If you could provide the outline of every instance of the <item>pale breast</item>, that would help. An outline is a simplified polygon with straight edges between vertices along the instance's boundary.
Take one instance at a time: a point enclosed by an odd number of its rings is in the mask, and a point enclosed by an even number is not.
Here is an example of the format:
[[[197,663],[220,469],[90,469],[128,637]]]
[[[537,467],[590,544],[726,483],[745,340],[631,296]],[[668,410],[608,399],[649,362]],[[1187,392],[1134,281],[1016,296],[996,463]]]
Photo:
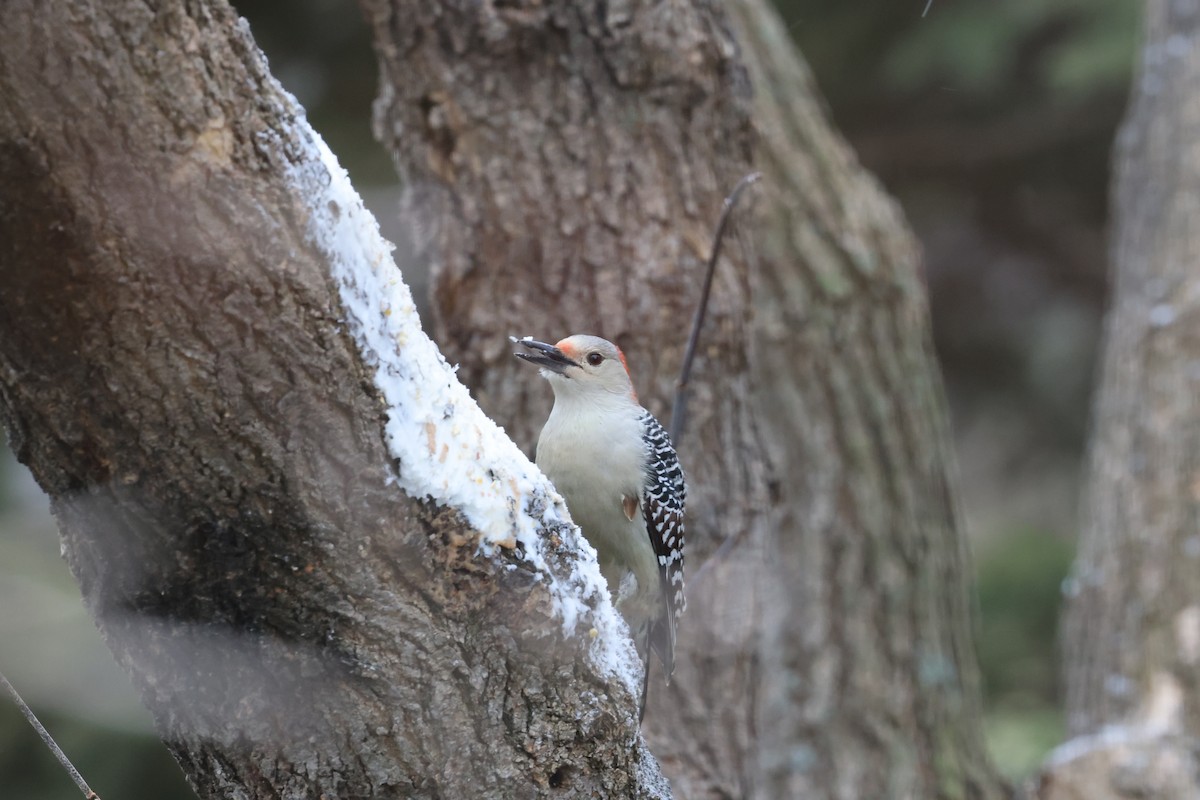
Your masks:
[[[616,597],[619,584],[625,572],[632,571],[637,579],[638,591],[634,604],[639,610],[632,616],[642,616],[641,607],[654,608],[650,601],[658,591],[658,567],[640,509],[636,509],[632,521],[625,513],[624,498],[640,499],[644,487],[646,450],[636,418],[626,421],[615,415],[561,414],[557,403],[539,438],[536,461],[565,499],[571,516],[597,552],[611,592]],[[622,608],[628,618],[630,609]]]

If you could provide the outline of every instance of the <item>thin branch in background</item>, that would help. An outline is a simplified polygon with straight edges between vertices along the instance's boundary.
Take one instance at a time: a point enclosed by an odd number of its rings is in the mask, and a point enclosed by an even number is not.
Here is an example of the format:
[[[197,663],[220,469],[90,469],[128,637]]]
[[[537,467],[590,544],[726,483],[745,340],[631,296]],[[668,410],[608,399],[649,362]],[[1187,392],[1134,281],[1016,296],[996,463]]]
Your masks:
[[[926,17],[932,5],[933,0],[927,0],[925,7],[921,15],[922,18]]]
[[[699,302],[695,312],[679,378],[675,390],[669,432],[671,440],[678,449],[686,414],[686,404],[688,383],[700,333],[702,327],[721,246],[733,207],[741,194],[746,188],[761,179],[761,173],[753,172],[743,177],[725,199],[714,235],[704,283]]]
[[[27,704],[23,700],[12,685],[2,673],[0,673],[0,683],[22,714],[34,729],[43,742],[52,752],[83,794],[86,800],[100,800],[99,796],[92,790]]]
[[[728,555],[745,537],[749,529],[744,526],[728,534],[719,546],[693,573],[689,580],[693,587],[699,585],[704,575],[708,572],[710,568],[724,560]],[[734,234],[743,249],[747,250],[747,245],[742,241],[745,231],[735,227]]]

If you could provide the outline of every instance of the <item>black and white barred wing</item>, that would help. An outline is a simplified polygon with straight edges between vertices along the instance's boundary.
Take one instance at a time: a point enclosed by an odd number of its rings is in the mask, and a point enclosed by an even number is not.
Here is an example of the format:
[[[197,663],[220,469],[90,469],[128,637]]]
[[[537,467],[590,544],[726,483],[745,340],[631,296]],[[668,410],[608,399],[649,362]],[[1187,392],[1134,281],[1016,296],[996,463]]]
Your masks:
[[[663,663],[669,681],[672,671],[677,617],[686,609],[684,590],[684,548],[685,544],[684,511],[686,492],[685,479],[675,450],[666,431],[648,411],[642,415],[643,432],[649,455],[642,508],[649,538],[658,561],[663,605],[661,615],[651,623],[651,644]]]

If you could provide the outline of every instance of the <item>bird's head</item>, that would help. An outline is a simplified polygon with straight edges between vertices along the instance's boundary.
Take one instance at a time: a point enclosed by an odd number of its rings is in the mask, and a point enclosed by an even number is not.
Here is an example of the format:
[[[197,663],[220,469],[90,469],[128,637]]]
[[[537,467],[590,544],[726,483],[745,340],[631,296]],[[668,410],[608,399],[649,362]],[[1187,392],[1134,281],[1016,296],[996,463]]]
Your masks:
[[[529,351],[514,353],[517,357],[541,367],[540,374],[549,380],[557,396],[591,395],[596,396],[613,395],[637,401],[624,355],[615,344],[596,336],[577,334],[565,338],[553,345],[541,342],[528,337],[509,339]]]

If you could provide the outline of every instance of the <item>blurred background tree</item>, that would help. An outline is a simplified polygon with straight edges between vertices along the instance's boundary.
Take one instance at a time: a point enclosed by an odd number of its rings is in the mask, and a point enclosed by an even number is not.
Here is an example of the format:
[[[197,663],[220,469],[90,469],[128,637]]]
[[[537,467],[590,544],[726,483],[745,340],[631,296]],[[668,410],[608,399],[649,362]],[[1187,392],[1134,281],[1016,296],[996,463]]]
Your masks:
[[[998,764],[1011,776],[1027,774],[1063,735],[1055,643],[1061,585],[1073,553],[1079,473],[1107,275],[1105,240],[1110,148],[1124,108],[1137,41],[1139,5],[1117,0],[934,2],[923,17],[925,2],[776,1],[816,76],[839,129],[902,205],[925,248],[935,338],[951,402],[966,519],[975,542],[981,624],[979,647],[989,704],[988,731]],[[40,711],[98,792],[131,798],[187,796],[178,768],[153,736],[145,713],[80,606],[78,590],[58,556],[57,534],[29,477],[6,455],[0,469],[0,665]],[[341,0],[246,0],[237,3],[280,80],[297,96],[389,233],[398,199],[395,172],[369,130],[377,67],[358,9]],[[75,790],[11,707],[0,705],[0,785],[6,798],[74,798]],[[423,277],[405,275],[420,298]]]

